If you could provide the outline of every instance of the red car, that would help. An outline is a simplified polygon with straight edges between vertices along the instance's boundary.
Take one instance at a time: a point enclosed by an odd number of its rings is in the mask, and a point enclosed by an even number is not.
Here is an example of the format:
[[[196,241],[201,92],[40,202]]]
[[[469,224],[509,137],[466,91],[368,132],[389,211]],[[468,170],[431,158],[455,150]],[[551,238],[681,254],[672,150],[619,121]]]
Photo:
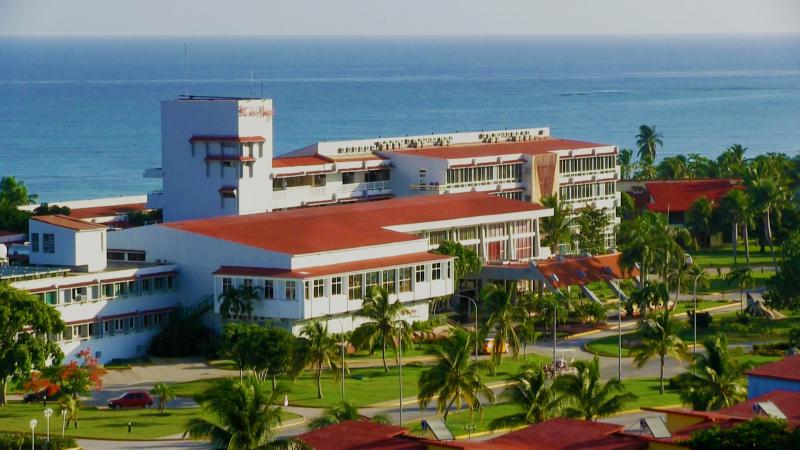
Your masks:
[[[151,407],[154,403],[153,399],[148,392],[141,390],[137,390],[135,391],[129,391],[124,393],[119,397],[110,399],[107,403],[108,407],[112,409],[129,408],[144,408]]]

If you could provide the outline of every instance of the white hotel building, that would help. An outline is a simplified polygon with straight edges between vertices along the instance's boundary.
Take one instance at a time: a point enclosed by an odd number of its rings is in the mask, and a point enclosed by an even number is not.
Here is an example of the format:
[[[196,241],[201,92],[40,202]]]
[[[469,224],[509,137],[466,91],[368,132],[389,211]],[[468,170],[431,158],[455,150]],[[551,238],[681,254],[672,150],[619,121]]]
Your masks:
[[[102,361],[145,353],[148,341],[172,309],[191,307],[213,298],[212,320],[219,325],[220,294],[230,287],[249,285],[259,288],[261,298],[255,302],[252,320],[279,324],[296,332],[311,320],[326,321],[333,332],[352,329],[361,323],[356,314],[368,289],[375,284],[388,288],[395,300],[408,304],[408,321],[427,319],[429,299],[453,294],[453,258],[430,252],[445,240],[454,240],[475,249],[494,275],[506,265],[517,274],[505,271],[500,275],[550,283],[536,268],[535,260],[550,257],[550,250],[541,246],[540,220],[553,212],[538,203],[543,195],[559,194],[577,208],[607,208],[612,216],[618,201],[615,185],[619,173],[614,146],[551,138],[546,128],[461,133],[320,143],[274,158],[272,144],[272,104],[271,100],[192,97],[162,103],[162,168],[148,170],[144,176],[162,178],[164,190],[147,194],[147,207],[163,209],[165,223],[111,232],[98,225],[57,215],[31,219],[31,264],[21,276],[8,267],[0,276],[38,295],[61,311],[70,328],[59,339],[70,358],[81,348],[91,347]],[[582,268],[581,280],[597,268]]]

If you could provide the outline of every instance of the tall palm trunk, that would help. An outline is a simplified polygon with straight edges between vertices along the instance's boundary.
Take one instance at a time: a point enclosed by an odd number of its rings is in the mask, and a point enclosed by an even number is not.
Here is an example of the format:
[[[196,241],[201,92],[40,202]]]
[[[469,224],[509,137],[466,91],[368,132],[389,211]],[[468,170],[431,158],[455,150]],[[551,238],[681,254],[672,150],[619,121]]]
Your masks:
[[[773,245],[771,229],[770,214],[769,215],[770,210],[768,209],[765,213],[764,218],[765,238],[767,245],[769,245],[774,268],[777,270],[777,264],[776,257]]]
[[[745,249],[745,256],[747,267],[750,268],[750,256],[749,235],[748,228],[746,223],[743,223],[743,234]]]
[[[385,372],[389,371],[386,359],[386,338],[385,336],[383,340],[382,351],[382,360]]]
[[[444,423],[445,421],[446,423],[449,412],[456,400],[457,396],[450,401],[444,413],[443,417]]]
[[[319,364],[318,362],[317,373],[317,385],[318,399],[323,399],[323,395],[321,387],[321,376],[322,362],[320,362]]]
[[[1,380],[0,381],[0,406],[6,406],[7,390],[7,382],[5,379]]]
[[[734,265],[738,265],[737,253],[737,249],[738,233],[737,234],[738,227],[738,223],[733,221],[731,233],[732,241],[732,249],[733,253]]]
[[[664,392],[664,373],[665,359],[665,355],[661,353],[660,358],[660,393],[663,394]]]

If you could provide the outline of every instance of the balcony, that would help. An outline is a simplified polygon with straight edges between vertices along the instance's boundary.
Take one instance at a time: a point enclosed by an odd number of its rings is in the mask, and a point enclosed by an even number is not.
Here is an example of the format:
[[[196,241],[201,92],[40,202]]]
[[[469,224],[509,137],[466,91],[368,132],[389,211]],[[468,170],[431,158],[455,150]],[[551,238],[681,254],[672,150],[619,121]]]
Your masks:
[[[526,187],[519,179],[513,178],[497,179],[481,181],[462,182],[445,184],[436,184],[432,183],[422,184],[411,184],[411,190],[434,192],[439,194],[450,193],[457,193],[475,191],[485,192],[500,191],[508,189],[525,189]]]
[[[333,203],[339,201],[349,199],[354,199],[378,195],[385,195],[391,193],[391,185],[390,181],[377,181],[375,182],[369,182],[349,184],[334,184],[323,186],[305,186],[289,188],[283,190],[273,191],[273,199],[276,208],[283,208],[301,206],[311,203],[321,204],[325,202]]]

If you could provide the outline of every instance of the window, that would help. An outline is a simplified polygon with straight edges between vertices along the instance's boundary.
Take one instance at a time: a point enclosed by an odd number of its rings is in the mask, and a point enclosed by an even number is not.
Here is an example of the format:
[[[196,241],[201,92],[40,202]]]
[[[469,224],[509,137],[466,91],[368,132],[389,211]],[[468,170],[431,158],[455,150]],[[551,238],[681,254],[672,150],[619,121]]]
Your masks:
[[[368,294],[370,293],[373,287],[378,286],[380,279],[380,272],[370,272],[366,274],[365,292]]]
[[[128,261],[144,262],[146,260],[146,256],[145,252],[130,252],[127,257]]]
[[[304,298],[305,300],[309,300],[310,298],[310,287],[309,289],[310,284],[308,281],[304,281],[306,282],[303,282],[304,290]]]
[[[294,281],[286,281],[285,284],[285,299],[288,300],[296,300],[296,282]]]
[[[117,331],[122,331],[124,328],[124,320],[122,319],[116,319],[114,322],[114,330]]]
[[[154,324],[156,325],[160,325],[164,322],[165,318],[165,313],[161,313],[154,315]]]
[[[274,299],[274,281],[272,280],[265,280],[264,283],[264,295],[266,299]]]
[[[133,317],[129,317],[128,320],[128,329],[134,329],[135,327],[135,318]]]
[[[322,298],[325,296],[324,289],[324,279],[320,279],[316,280],[313,280],[313,297],[316,298]]]
[[[442,277],[442,272],[441,263],[433,263],[432,266],[431,275],[431,279],[434,280],[440,280]]]
[[[426,281],[425,270],[425,266],[423,265],[417,265],[416,268],[416,277],[415,279],[417,283],[421,283]]]
[[[153,279],[154,287],[155,290],[163,290],[164,288],[164,278],[160,277],[158,277]]]
[[[31,233],[31,239],[30,237],[31,246],[31,250],[34,254],[39,252],[39,234],[37,233]]]
[[[227,277],[223,277],[222,282],[222,293],[224,294],[228,292],[233,289],[233,283],[232,278]],[[149,280],[143,280],[142,289],[145,290],[144,282]]]
[[[350,275],[348,278],[348,300],[357,300],[361,299],[363,295],[362,291],[363,283],[363,274],[358,274],[354,275]]]
[[[331,280],[331,294],[332,296],[337,295],[341,295],[342,293],[342,277],[333,277]]]
[[[465,228],[460,228],[458,232],[458,236],[460,241],[469,240],[473,240],[478,238],[477,227],[463,227]]]
[[[104,321],[103,324],[103,330],[104,334],[108,334],[113,333],[112,327],[111,325],[111,321]]]
[[[411,278],[412,276],[412,267],[403,267],[398,270],[399,274],[399,292],[411,292],[412,288]]]
[[[55,241],[54,234],[48,233],[43,233],[42,235],[43,243],[43,247],[42,249],[43,253],[55,254]]]
[[[148,328],[152,326],[153,322],[153,316],[148,314],[149,315],[144,315],[142,319],[143,326],[144,328]]]
[[[247,279],[243,279],[242,284],[244,288],[253,288],[253,279],[249,279],[249,278]]]
[[[44,300],[46,304],[51,305],[56,305],[57,303],[57,291],[50,291],[44,293]]]
[[[383,282],[382,284],[383,288],[387,290],[389,294],[394,294],[396,291],[396,272],[393,268],[389,270],[383,270]]]
[[[170,275],[166,277],[167,283],[167,287],[168,289],[172,289],[175,287],[174,280],[174,276]]]
[[[525,238],[519,238],[516,240],[517,254],[517,259],[521,260],[522,259],[527,259],[531,258],[531,240],[530,236]]]
[[[125,254],[124,252],[114,251],[108,251],[107,254],[107,259],[109,260],[120,261],[124,261],[125,259]]]
[[[447,240],[448,235],[448,231],[444,230],[445,231],[435,231],[429,233],[429,241],[430,245],[438,245]]]
[[[495,223],[487,225],[487,237],[498,237],[505,236],[505,223]]]
[[[356,183],[355,178],[355,173],[353,172],[346,172],[342,173],[342,184],[352,184]]]

